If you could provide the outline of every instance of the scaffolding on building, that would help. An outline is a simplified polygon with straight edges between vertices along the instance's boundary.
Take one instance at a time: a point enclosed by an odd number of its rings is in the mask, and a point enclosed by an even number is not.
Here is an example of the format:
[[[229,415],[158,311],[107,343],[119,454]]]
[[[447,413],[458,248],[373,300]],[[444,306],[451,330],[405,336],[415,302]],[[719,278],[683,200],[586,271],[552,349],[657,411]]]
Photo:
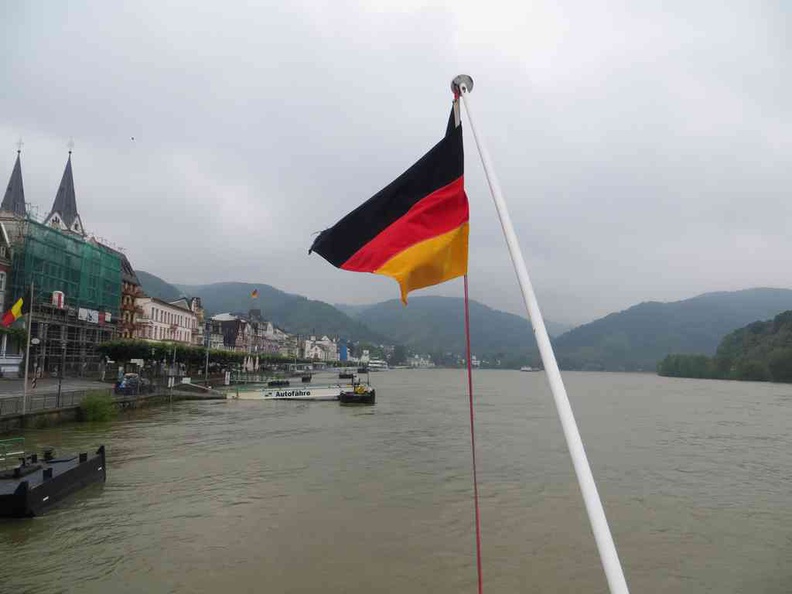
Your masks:
[[[22,224],[20,241],[14,248],[11,290],[15,300],[20,297],[29,301],[31,283],[34,289],[31,336],[38,339],[38,343],[31,346],[31,362],[39,375],[66,375],[83,376],[98,373],[101,362],[95,346],[116,337],[119,318],[122,279],[121,258],[119,253],[76,234],[58,230],[29,219]],[[52,297],[59,292],[63,293],[62,299]]]

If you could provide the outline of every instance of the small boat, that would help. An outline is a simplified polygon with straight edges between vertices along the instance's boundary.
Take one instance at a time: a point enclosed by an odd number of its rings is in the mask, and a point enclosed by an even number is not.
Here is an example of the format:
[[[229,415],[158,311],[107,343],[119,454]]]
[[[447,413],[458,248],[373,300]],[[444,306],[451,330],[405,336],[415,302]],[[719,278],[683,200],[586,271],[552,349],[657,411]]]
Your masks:
[[[360,366],[362,367],[358,367],[357,372],[359,374],[367,374],[369,371],[367,366]]]
[[[45,451],[42,460],[36,454],[24,455],[24,439],[15,440],[6,440],[0,444],[8,446],[8,442],[21,443],[22,451],[10,451],[8,447],[4,448],[5,457],[22,453],[19,465],[0,472],[0,517],[30,517],[39,515],[61,501],[67,496],[93,483],[106,481],[105,447],[101,445],[93,455],[82,453],[59,458],[55,458],[51,449]]]
[[[290,386],[290,381],[285,379],[278,379],[274,380],[271,380],[267,382],[268,387],[286,387]]]
[[[341,405],[371,405],[375,404],[376,393],[374,388],[370,386],[359,385],[355,386],[352,390],[346,390],[342,391],[339,397],[339,401]]]
[[[338,378],[341,379],[354,379],[354,374],[353,372],[343,371],[338,374]]]
[[[541,369],[535,368],[528,366],[524,366],[520,368],[521,373],[522,372],[537,372],[541,371]]]

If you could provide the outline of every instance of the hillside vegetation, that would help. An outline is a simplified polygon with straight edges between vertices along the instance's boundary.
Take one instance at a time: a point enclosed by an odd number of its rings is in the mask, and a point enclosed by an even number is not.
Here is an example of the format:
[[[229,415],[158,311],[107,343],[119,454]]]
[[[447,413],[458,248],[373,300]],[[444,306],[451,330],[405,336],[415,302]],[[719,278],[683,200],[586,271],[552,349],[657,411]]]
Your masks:
[[[792,290],[758,288],[732,292],[707,293],[690,299],[670,303],[646,302],[607,316],[569,331],[553,341],[561,367],[567,369],[622,371],[654,371],[658,361],[673,353],[694,353],[713,356],[724,334],[758,319],[767,319],[792,308]]]
[[[658,374],[665,376],[678,377],[709,378],[783,382],[792,382],[792,311],[786,311],[767,321],[754,322],[725,336],[721,342],[714,357],[709,357],[702,355],[669,355],[658,364]]]

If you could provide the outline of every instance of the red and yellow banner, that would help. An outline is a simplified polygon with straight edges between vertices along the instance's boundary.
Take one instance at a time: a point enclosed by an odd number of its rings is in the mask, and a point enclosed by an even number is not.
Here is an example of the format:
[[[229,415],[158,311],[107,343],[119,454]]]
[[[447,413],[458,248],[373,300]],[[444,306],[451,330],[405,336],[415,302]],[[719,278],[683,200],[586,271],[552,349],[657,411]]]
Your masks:
[[[0,322],[4,327],[8,327],[12,324],[24,314],[23,309],[23,299],[19,298],[11,308],[3,314],[2,318]]]

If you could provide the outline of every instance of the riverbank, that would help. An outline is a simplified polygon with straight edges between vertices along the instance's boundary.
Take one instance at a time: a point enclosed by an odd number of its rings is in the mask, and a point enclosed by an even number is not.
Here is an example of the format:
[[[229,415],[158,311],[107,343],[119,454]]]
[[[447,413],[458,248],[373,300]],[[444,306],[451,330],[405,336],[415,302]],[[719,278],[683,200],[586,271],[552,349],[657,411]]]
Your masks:
[[[30,393],[25,406],[25,414],[22,414],[22,396],[14,394],[0,396],[0,435],[27,428],[43,428],[79,420],[81,402],[91,394],[107,394],[112,398],[113,406],[120,411],[169,402],[188,400],[224,400],[226,397],[224,393],[190,384],[179,385],[176,389],[158,388],[153,393],[134,395],[117,395],[106,385],[96,381],[92,389],[74,390],[56,392]]]

